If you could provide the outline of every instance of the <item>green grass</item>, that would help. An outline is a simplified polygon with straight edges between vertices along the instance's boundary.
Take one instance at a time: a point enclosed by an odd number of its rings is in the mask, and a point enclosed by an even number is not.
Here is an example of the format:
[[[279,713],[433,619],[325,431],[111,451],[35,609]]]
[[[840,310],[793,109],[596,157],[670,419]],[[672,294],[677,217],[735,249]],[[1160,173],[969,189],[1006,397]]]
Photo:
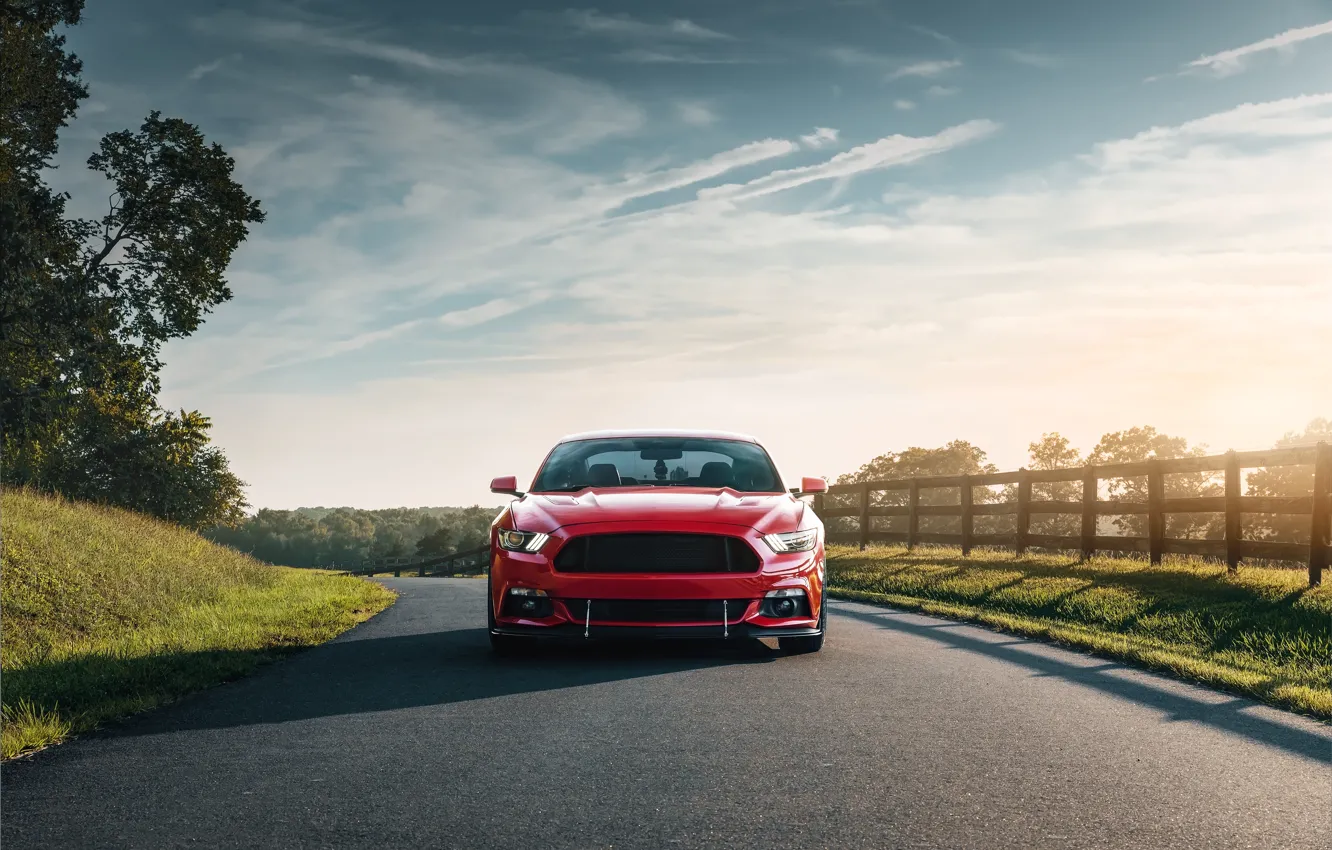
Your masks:
[[[0,493],[0,533],[3,537],[3,567],[0,573],[0,658],[3,710],[0,742],[4,759],[55,743],[114,719],[238,677],[293,650],[322,643],[390,605],[394,595],[376,583],[323,571],[272,567],[174,526],[124,511],[74,503],[22,491]]]
[[[978,552],[964,559],[956,549],[919,547],[912,553],[898,547],[859,549],[835,546],[829,548],[829,581],[835,597],[881,603],[979,623],[1021,635],[1044,638],[1242,694],[1325,719],[1332,719],[1332,586],[1309,589],[1304,571],[1242,566],[1236,575],[1228,575],[1224,567],[1194,559],[1170,558],[1155,568],[1142,560],[1099,558],[1082,564],[1066,556]]]

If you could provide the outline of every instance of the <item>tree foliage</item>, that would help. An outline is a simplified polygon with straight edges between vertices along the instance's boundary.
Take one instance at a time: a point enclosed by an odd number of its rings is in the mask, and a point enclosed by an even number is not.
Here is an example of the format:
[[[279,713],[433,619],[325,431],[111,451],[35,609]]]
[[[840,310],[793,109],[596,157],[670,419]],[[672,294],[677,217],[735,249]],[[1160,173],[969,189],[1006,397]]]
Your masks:
[[[1248,473],[1246,480],[1249,495],[1273,497],[1307,497],[1312,493],[1314,470],[1313,465],[1262,468]],[[1311,531],[1311,522],[1308,516],[1275,514],[1263,515],[1248,514],[1242,517],[1245,537],[1308,543]],[[1317,418],[1308,423],[1303,433],[1289,432],[1274,444],[1277,449],[1316,445],[1320,442],[1332,443],[1332,419]]]
[[[1186,438],[1166,435],[1149,426],[1141,426],[1105,434],[1088,456],[1088,462],[1096,465],[1139,462],[1155,459],[1170,459],[1207,455],[1206,445],[1190,447]],[[1224,490],[1215,473],[1194,473],[1172,474],[1164,476],[1165,497],[1175,498],[1223,495]],[[1211,514],[1169,514],[1167,518],[1166,535],[1173,538],[1216,537],[1224,535],[1224,519]],[[1145,476],[1103,480],[1102,485],[1112,500],[1144,503],[1148,501],[1148,482]],[[1147,517],[1143,515],[1127,515],[1113,518],[1112,523],[1125,535],[1141,537],[1147,535]]]
[[[87,163],[112,186],[108,212],[97,221],[65,218],[66,195],[50,190],[41,173],[52,166],[59,133],[85,95],[79,58],[67,53],[57,28],[79,22],[83,0],[3,0],[0,4],[0,255],[0,450],[2,481],[133,508],[197,528],[238,519],[244,506],[242,483],[231,473],[222,452],[208,445],[209,420],[197,412],[168,413],[158,406],[160,347],[167,340],[192,334],[212,308],[232,297],[223,276],[235,250],[264,213],[232,178],[234,162],[193,125],[153,112],[138,129],[108,134]]]
[[[1051,470],[1077,467],[1083,464],[1082,454],[1068,439],[1057,432],[1043,433],[1040,440],[1029,444],[1030,470]],[[1029,526],[1031,533],[1037,534],[1070,536],[1080,532],[1080,518],[1071,515],[1037,514],[1032,516]],[[1078,482],[1048,482],[1032,484],[1032,500],[1075,502],[1082,498],[1082,485]]]
[[[964,440],[954,440],[938,448],[911,447],[899,452],[889,452],[872,459],[855,472],[838,476],[837,484],[859,483],[899,478],[972,474],[997,471],[997,467],[987,462],[984,450]],[[958,504],[959,498],[956,488],[925,489],[920,492],[920,504]],[[927,517],[921,519],[921,531],[955,533],[960,529],[959,519],[947,517]],[[871,496],[871,505],[906,505],[909,497],[906,490],[875,491]],[[901,517],[874,517],[871,528],[876,531],[906,531],[905,519]],[[997,496],[987,488],[977,488],[972,497],[981,502],[993,501]],[[840,498],[846,506],[858,504],[854,495]],[[992,518],[980,519],[981,527]]]

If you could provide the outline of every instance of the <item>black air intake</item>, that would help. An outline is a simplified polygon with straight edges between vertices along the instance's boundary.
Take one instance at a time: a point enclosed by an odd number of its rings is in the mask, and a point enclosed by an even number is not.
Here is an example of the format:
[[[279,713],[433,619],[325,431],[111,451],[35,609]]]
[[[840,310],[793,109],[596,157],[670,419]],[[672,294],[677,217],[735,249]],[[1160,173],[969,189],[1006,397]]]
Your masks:
[[[594,534],[575,537],[568,540],[555,558],[555,569],[562,572],[583,573],[653,573],[676,574],[705,573],[753,573],[760,569],[759,557],[742,539],[724,535],[668,533],[627,533],[623,534]]]
[[[724,609],[723,600],[636,600],[592,599],[590,622],[653,623],[701,623],[721,625],[724,614],[731,625],[740,621],[750,603],[750,599],[728,599]],[[575,622],[582,623],[587,620],[589,600],[564,599],[564,603]]]

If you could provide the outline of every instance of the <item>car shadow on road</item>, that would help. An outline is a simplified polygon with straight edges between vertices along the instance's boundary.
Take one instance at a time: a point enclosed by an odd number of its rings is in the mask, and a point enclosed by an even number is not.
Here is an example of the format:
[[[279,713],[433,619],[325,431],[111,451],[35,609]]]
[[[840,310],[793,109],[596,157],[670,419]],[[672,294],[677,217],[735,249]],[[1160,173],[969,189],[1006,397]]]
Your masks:
[[[466,629],[335,641],[292,656],[239,681],[192,696],[166,708],[129,719],[104,730],[103,734],[130,735],[155,734],[184,729],[213,729],[397,710],[553,690],[730,665],[762,663],[781,658],[783,653],[757,640],[724,641],[678,640],[651,642],[598,642],[538,645],[516,657],[497,657],[491,650],[485,628]]]
[[[1279,711],[1265,707],[1260,713],[1246,710],[1262,705],[1258,701],[1236,696],[1220,702],[1193,697],[1174,680],[1161,678],[1159,686],[1153,680],[1159,677],[1120,662],[1087,665],[1061,660],[1057,655],[1074,650],[1045,651],[1046,644],[1029,640],[987,640],[993,633],[973,624],[934,621],[922,622],[923,616],[889,609],[873,613],[854,611],[841,604],[834,609],[838,614],[888,630],[920,637],[957,649],[998,659],[1031,671],[1034,675],[1058,678],[1160,711],[1169,722],[1185,721],[1197,723],[1326,764],[1332,764],[1332,727],[1323,735],[1306,725],[1318,722],[1292,714],[1289,723],[1262,714]],[[1137,675],[1122,675],[1127,670]]]

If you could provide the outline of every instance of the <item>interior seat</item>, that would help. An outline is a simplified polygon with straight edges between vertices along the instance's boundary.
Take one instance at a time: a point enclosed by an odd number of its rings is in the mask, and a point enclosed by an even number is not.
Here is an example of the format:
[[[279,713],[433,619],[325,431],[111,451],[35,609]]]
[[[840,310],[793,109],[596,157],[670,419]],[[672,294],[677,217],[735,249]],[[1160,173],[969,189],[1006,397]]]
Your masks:
[[[717,461],[704,463],[699,474],[699,486],[710,487],[723,487],[732,484],[732,466],[726,462]]]
[[[620,486],[622,482],[616,466],[612,463],[590,464],[588,472],[588,480],[589,486]]]

